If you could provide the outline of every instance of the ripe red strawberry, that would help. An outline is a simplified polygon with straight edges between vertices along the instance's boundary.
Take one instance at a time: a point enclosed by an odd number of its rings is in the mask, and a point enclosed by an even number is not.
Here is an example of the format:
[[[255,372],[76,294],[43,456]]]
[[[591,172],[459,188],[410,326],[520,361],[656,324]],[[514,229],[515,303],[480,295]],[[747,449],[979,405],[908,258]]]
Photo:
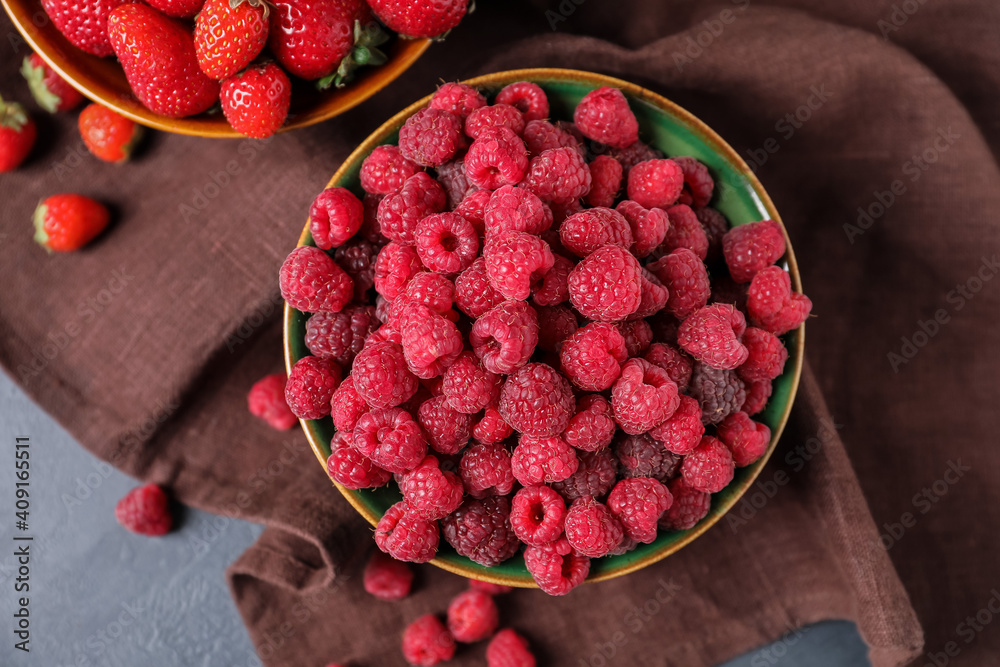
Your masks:
[[[108,21],[110,14],[115,8],[133,0],[42,0],[42,6],[60,32],[74,45],[90,54],[103,57],[112,55],[113,51],[108,35]]]
[[[135,488],[119,501],[115,509],[115,517],[121,525],[132,532],[149,536],[161,536],[170,531],[173,522],[168,499],[162,488],[155,484],[150,484]]]
[[[468,0],[370,0],[369,3],[380,20],[393,30],[408,37],[421,37],[436,38],[441,37],[459,23],[466,13],[469,4]]]
[[[104,230],[109,220],[109,212],[103,205],[92,199],[76,194],[57,194],[44,199],[34,212],[35,240],[49,251],[64,252],[76,250],[83,247]]]
[[[289,109],[291,93],[291,83],[286,74],[274,62],[253,66],[237,75],[223,81],[221,89],[221,102],[224,115],[234,129],[246,136],[256,138],[265,138],[274,134],[283,125]]]
[[[196,18],[194,36],[197,59],[202,71],[213,79],[221,80],[234,75],[247,67],[260,52],[267,43],[269,7],[263,0],[207,0]]]
[[[206,111],[218,98],[219,84],[205,75],[198,66],[192,32],[183,22],[168,17],[147,5],[136,3],[120,6],[112,12],[108,20],[108,33],[131,88],[141,102],[152,111],[170,117],[185,117]]]
[[[21,164],[30,151],[35,141],[37,132],[35,124],[20,104],[13,102],[5,102],[0,97],[0,173],[12,170]]]
[[[109,162],[120,163],[126,162],[143,134],[142,127],[131,120],[99,104],[93,103],[84,108],[79,117],[78,124],[81,136],[88,150],[99,159]]]
[[[48,65],[38,54],[33,53],[29,56],[25,57],[22,63],[21,73],[27,82],[34,98],[41,107],[51,113],[71,110],[82,102],[83,96]]]
[[[169,16],[177,18],[193,18],[201,9],[206,0],[146,0],[146,3],[150,5]]]

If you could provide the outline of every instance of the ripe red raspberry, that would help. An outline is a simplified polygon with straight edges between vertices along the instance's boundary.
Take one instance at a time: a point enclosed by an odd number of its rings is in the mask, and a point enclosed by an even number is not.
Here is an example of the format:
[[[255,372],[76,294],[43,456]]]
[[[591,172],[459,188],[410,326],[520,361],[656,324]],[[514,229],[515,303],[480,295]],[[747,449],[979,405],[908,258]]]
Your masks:
[[[439,542],[439,530],[436,522],[422,519],[407,512],[405,500],[390,507],[376,525],[374,538],[379,549],[398,560],[409,562],[429,562],[436,554]]]
[[[402,329],[402,346],[408,368],[417,378],[428,379],[441,375],[463,350],[464,342],[454,323],[423,305],[413,304],[407,308],[401,319]]]
[[[749,287],[747,309],[752,322],[759,327],[776,335],[781,335],[798,327],[807,319],[812,307],[811,299],[802,294],[792,292],[789,274],[779,267],[768,267],[758,272],[754,277]]]
[[[635,357],[639,356],[646,351],[652,342],[653,334],[651,326],[643,319],[620,322],[615,325],[623,337],[628,357]]]
[[[141,535],[152,536],[160,536],[169,532],[173,524],[173,520],[169,505],[169,500],[161,487],[155,484],[148,484],[133,489],[116,504],[115,511],[116,520],[126,529]]]
[[[486,240],[483,256],[485,260],[487,276],[492,287],[507,299],[526,300],[530,294],[532,283],[552,268],[554,261],[554,257],[547,244],[537,236],[517,231],[507,231],[492,235]]]
[[[678,203],[698,208],[706,207],[711,200],[714,189],[714,182],[706,166],[695,158],[687,156],[671,158],[680,167],[683,174],[683,188]]]
[[[452,408],[444,396],[436,396],[423,402],[420,406],[418,412],[418,421],[423,429],[430,447],[441,454],[455,454],[465,447],[471,436],[473,420],[471,415],[461,413]]]
[[[484,415],[480,420],[473,428],[473,437],[478,441],[484,443],[497,443],[501,442],[513,434],[513,429],[503,419],[498,410],[495,406],[488,406],[484,411]]]
[[[472,143],[464,159],[468,182],[475,186],[484,189],[494,190],[506,185],[515,185],[523,180],[529,167],[527,152],[524,143],[516,133],[504,126],[485,130]]]
[[[660,151],[640,141],[638,141],[623,149],[613,149],[608,153],[617,160],[623,166],[624,176],[627,179],[632,168],[639,163],[655,159],[663,158],[664,154]]]
[[[737,373],[745,381],[773,380],[781,374],[788,355],[787,351],[780,339],[765,330],[754,327],[748,327],[741,342],[748,348],[748,356],[746,362],[737,369]]]
[[[642,267],[640,272],[641,294],[640,307],[629,317],[629,321],[640,320],[654,316],[662,310],[666,305],[670,295],[667,289],[654,274]]]
[[[425,172],[419,172],[407,179],[399,190],[383,198],[378,206],[377,217],[381,232],[387,238],[403,245],[415,245],[414,232],[418,222],[426,216],[443,211],[447,203],[447,196],[442,186]]]
[[[733,306],[728,304],[712,304],[696,311],[683,321],[678,331],[678,343],[681,348],[697,360],[719,369],[734,369],[746,361],[748,354],[747,348],[741,342],[746,326],[745,316]]]
[[[677,201],[683,186],[683,173],[678,165],[670,159],[654,159],[638,163],[629,171],[627,188],[628,198],[647,208],[664,208],[672,205]]]
[[[497,104],[511,105],[519,110],[523,114],[525,121],[539,120],[547,118],[549,114],[549,103],[546,95],[540,86],[534,83],[523,81],[509,84],[498,93],[495,100]]]
[[[362,202],[350,191],[342,187],[325,188],[312,202],[309,213],[310,233],[317,247],[324,250],[341,246],[357,233],[363,221],[364,209]]]
[[[483,219],[487,235],[494,234],[510,230],[524,232],[537,235],[550,228],[553,222],[551,210],[536,196],[526,189],[510,185],[506,185],[493,192],[483,211]]]
[[[324,252],[316,247],[305,246],[294,249],[283,262],[279,272],[279,283],[282,296],[288,304],[299,311],[312,313],[325,311],[338,312],[352,300],[354,291],[353,279]]]
[[[435,168],[438,181],[442,186],[446,194],[447,204],[447,209],[452,210],[470,193],[479,189],[469,183],[465,167],[464,157],[452,160]]]
[[[654,273],[669,291],[669,296],[666,307],[675,317],[682,320],[706,305],[711,294],[711,286],[705,264],[688,248],[678,248],[647,266],[648,270]]]
[[[366,339],[379,326],[374,307],[351,306],[338,313],[321,312],[312,315],[306,323],[305,343],[310,352],[315,356],[334,359],[342,365],[348,365],[362,348]]]
[[[546,150],[556,148],[570,148],[582,154],[582,148],[578,139],[571,134],[547,121],[543,120],[528,120],[523,133],[523,138],[530,155],[535,156]]]
[[[401,347],[402,340],[402,336],[394,326],[389,324],[385,324],[371,333],[366,341],[365,346],[372,345],[378,342],[390,342]]]
[[[752,420],[747,413],[741,411],[727,417],[718,427],[718,437],[731,452],[736,467],[744,467],[752,464],[762,457],[770,444],[771,434],[770,430],[766,425]]]
[[[529,649],[527,641],[510,628],[505,628],[497,633],[489,643],[486,650],[486,657],[487,667],[536,667],[536,661]]]
[[[422,169],[404,156],[397,145],[383,145],[377,147],[363,160],[360,172],[360,182],[363,189],[368,193],[384,195],[389,195],[400,189],[408,178]]]
[[[510,593],[513,589],[513,587],[474,579],[469,579],[469,585],[471,589],[481,591],[490,595],[496,595]]]
[[[522,434],[539,437],[557,436],[563,432],[575,410],[575,401],[570,384],[563,375],[549,365],[541,363],[528,363],[507,376],[500,393],[499,410],[505,421]]]
[[[473,497],[478,498],[494,495],[506,495],[511,491],[514,481],[510,460],[510,454],[501,442],[484,443],[474,442],[465,451],[459,463],[459,470],[466,492]]]
[[[381,468],[364,455],[353,446],[353,439],[349,432],[342,432],[338,431],[331,442],[332,454],[328,457],[326,466],[328,475],[340,485],[352,490],[381,487],[388,483],[392,476],[389,472]]]
[[[702,262],[707,258],[709,245],[708,238],[695,213],[688,207],[684,205],[671,206],[666,210],[669,220],[669,227],[663,243],[658,250],[663,253],[668,253],[678,248],[686,248],[692,251]]]
[[[370,337],[365,347],[356,357],[352,369],[355,390],[372,407],[393,407],[405,402],[415,393],[418,386],[418,379],[408,370],[401,345],[388,341],[377,341],[373,342]]]
[[[406,121],[399,131],[399,147],[402,154],[408,159],[421,166],[432,167],[445,163],[455,155],[465,144],[461,117],[443,109],[426,108],[418,111]]]
[[[726,487],[733,478],[734,474],[734,460],[728,448],[719,439],[709,436],[705,436],[694,450],[684,458],[681,467],[681,474],[687,484],[693,488],[709,493],[717,493]]]
[[[485,235],[485,224],[484,220],[485,212],[485,208],[492,195],[492,191],[486,190],[475,190],[468,193],[464,199],[454,208],[454,212],[469,220],[476,229],[478,234],[481,236]]]
[[[785,252],[785,239],[780,225],[771,219],[737,226],[729,230],[723,238],[723,253],[732,278],[739,283],[750,282],[757,272],[774,264]]]
[[[488,311],[475,321],[469,336],[469,340],[474,352],[488,371],[498,374],[509,374],[526,363],[533,353],[538,341],[538,322],[536,313],[532,307],[523,301],[505,301]]]
[[[333,393],[341,379],[341,369],[335,361],[311,356],[305,356],[297,361],[289,374],[285,388],[285,399],[294,416],[303,419],[319,419],[330,414],[330,401]]]
[[[479,108],[486,106],[487,102],[484,96],[473,87],[463,83],[455,82],[449,82],[441,85],[433,95],[429,104],[430,108],[443,110],[455,114],[464,120],[471,112]]]
[[[567,301],[569,297],[568,284],[568,277],[575,265],[572,261],[560,255],[553,254],[554,260],[552,267],[538,278],[532,285],[532,296],[534,303],[541,307],[554,306]]]
[[[471,351],[465,350],[443,374],[442,392],[449,406],[458,412],[468,415],[477,413],[498,399],[502,380],[500,376],[485,369]]]
[[[612,207],[621,188],[623,172],[621,164],[612,157],[605,155],[600,155],[591,160],[590,167],[592,179],[592,186],[585,198],[587,204],[594,207]]]
[[[637,257],[646,257],[664,241],[669,225],[669,218],[663,209],[656,208],[648,209],[632,200],[624,200],[618,204],[615,210],[623,216],[629,225],[634,243],[632,249]]]
[[[511,456],[511,466],[515,479],[524,486],[528,486],[561,481],[567,478],[577,470],[579,463],[575,450],[558,437],[541,438],[522,435]]]
[[[391,601],[403,599],[409,595],[414,575],[413,571],[408,564],[394,559],[378,550],[372,552],[363,573],[363,584],[365,591],[379,599]]]
[[[505,104],[498,103],[491,106],[486,106],[473,110],[465,120],[464,126],[466,135],[475,139],[487,131],[495,128],[502,127],[509,129],[515,134],[520,136],[524,130],[525,120],[522,113],[515,107]]]
[[[623,365],[620,376],[613,386],[611,400],[616,420],[625,432],[631,434],[643,433],[655,427],[671,416],[679,405],[677,385],[670,378],[665,370],[641,358],[630,359]]]
[[[403,473],[411,470],[422,461],[427,452],[427,444],[420,427],[410,414],[401,408],[374,408],[359,418],[352,435],[354,447],[380,467],[392,473]]]
[[[697,447],[705,432],[705,427],[702,421],[702,409],[698,401],[690,396],[682,395],[680,399],[680,404],[672,416],[649,432],[650,436],[663,445],[667,451],[679,455],[686,455]]]
[[[674,347],[664,343],[653,343],[643,356],[646,360],[665,369],[671,379],[677,384],[679,392],[685,392],[689,384],[693,368],[693,362],[685,355]]]
[[[588,93],[580,102],[574,110],[574,122],[585,137],[614,148],[625,148],[638,141],[638,122],[621,90],[608,87],[601,87]]]
[[[656,442],[647,434],[640,435],[624,435],[617,439],[613,445],[612,449],[619,462],[620,476],[624,478],[641,477],[649,477],[666,484],[674,476],[681,462],[681,458],[665,450],[661,444]]]
[[[458,508],[463,501],[463,485],[458,475],[453,472],[442,470],[436,457],[428,454],[416,467],[402,475],[399,481],[399,487],[407,506],[408,513],[419,518],[434,520],[443,518]]]
[[[491,309],[504,301],[504,297],[492,287],[487,276],[485,259],[479,257],[464,271],[455,280],[456,293],[455,297],[456,307],[471,318],[478,318]]]
[[[558,492],[562,497],[571,502],[583,497],[599,498],[604,497],[613,488],[618,472],[618,464],[610,449],[605,448],[596,452],[583,452],[579,454],[579,465],[576,472],[563,481],[551,483],[551,488]]]
[[[455,286],[453,282],[440,274],[422,271],[415,274],[405,286],[402,292],[393,303],[394,308],[390,308],[390,312],[398,309],[397,316],[401,315],[406,308],[402,308],[403,304],[423,304],[438,314],[446,315],[452,307],[455,297]]]
[[[709,244],[707,260],[712,261],[722,258],[722,240],[724,236],[730,228],[729,222],[723,214],[714,208],[707,207],[696,209],[695,212],[696,216],[706,234]]]
[[[627,250],[631,247],[633,240],[629,224],[621,214],[611,208],[589,208],[574,214],[565,219],[559,229],[560,239],[564,247],[579,257],[585,258],[602,246],[615,245]]]
[[[677,477],[668,484],[668,490],[672,493],[673,503],[660,519],[659,526],[668,530],[687,530],[692,528],[708,514],[711,503],[711,495],[693,488],[688,485],[682,477]]]
[[[512,557],[519,550],[520,542],[509,525],[510,503],[509,498],[502,496],[491,496],[483,499],[467,498],[459,509],[441,521],[441,528],[446,540],[453,546],[458,553],[483,566],[492,567]]]
[[[596,451],[606,448],[612,441],[617,427],[610,404],[604,397],[598,394],[588,394],[577,400],[577,412],[570,420],[563,435],[564,440],[570,445],[579,450],[590,452]]]
[[[419,667],[430,667],[444,661],[450,660],[454,655],[456,649],[454,639],[438,618],[429,614],[420,617],[413,621],[404,631],[402,638],[402,652],[405,659],[409,664]]]
[[[563,534],[563,523],[566,512],[565,500],[554,490],[542,484],[521,488],[513,497],[510,521],[513,531],[521,541],[528,545],[537,546],[554,541]]]
[[[479,247],[478,235],[472,224],[457,214],[445,212],[424,217],[414,228],[414,237],[418,255],[422,263],[431,271],[447,274],[454,274],[470,266],[476,257]]]
[[[258,380],[251,388],[247,396],[248,408],[251,414],[264,420],[268,425],[277,430],[288,430],[297,422],[297,418],[288,406],[285,397],[286,375],[282,373],[275,373]]]
[[[524,554],[525,565],[540,589],[549,595],[560,596],[568,594],[572,589],[584,582],[590,570],[590,559],[576,552],[565,537],[556,541],[535,547],[526,547]]]
[[[745,383],[746,391],[746,398],[742,408],[747,414],[752,416],[764,410],[771,395],[773,387],[771,380],[764,380],[760,381],[751,381]]]
[[[539,327],[539,335],[538,348],[549,352],[560,353],[564,341],[578,329],[576,316],[571,309],[563,305],[549,307],[539,306],[535,308],[538,317]]]
[[[588,165],[576,149],[563,147],[544,150],[530,160],[523,186],[534,193],[544,202],[567,203],[580,199],[590,190],[592,179]]]
[[[611,387],[620,374],[622,365],[627,359],[627,352],[624,339],[620,332],[614,325],[602,322],[594,322],[581,328],[564,340],[560,354],[560,365],[567,378],[576,386],[586,391],[603,391]]]
[[[495,603],[490,595],[481,591],[470,589],[458,594],[449,604],[447,612],[447,624],[450,632],[456,641],[467,643],[477,642],[490,637],[496,630],[499,623],[499,613]]]
[[[390,301],[396,298],[414,275],[423,270],[423,266],[415,249],[411,246],[405,246],[391,241],[381,249],[375,263],[374,285],[376,290],[381,296]]]
[[[626,250],[616,245],[609,245],[598,249],[579,262],[568,278],[571,303],[582,316],[598,321],[612,322],[624,319],[639,309],[642,297],[641,268],[636,259]]]
[[[720,370],[699,362],[695,364],[689,389],[689,395],[698,400],[702,410],[702,421],[707,424],[716,424],[741,409],[746,399],[745,385],[733,370]]]
[[[672,497],[667,487],[655,479],[638,477],[625,479],[617,483],[608,498],[607,505],[609,509],[623,525],[627,537],[641,543],[648,544],[654,541],[657,535],[657,524],[661,516],[672,505]]]
[[[598,558],[606,555],[620,544],[624,537],[624,529],[621,523],[612,513],[606,505],[591,498],[579,498],[572,503],[565,517],[565,533],[570,545],[580,554],[592,558]]]

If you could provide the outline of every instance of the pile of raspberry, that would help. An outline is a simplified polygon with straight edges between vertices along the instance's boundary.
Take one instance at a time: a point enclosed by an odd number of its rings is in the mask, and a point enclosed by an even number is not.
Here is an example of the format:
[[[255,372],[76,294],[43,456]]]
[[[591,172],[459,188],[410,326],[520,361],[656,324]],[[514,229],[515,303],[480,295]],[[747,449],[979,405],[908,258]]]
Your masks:
[[[296,248],[280,268],[281,293],[292,307],[309,314],[305,341],[312,354],[297,361],[286,382],[286,401],[297,418],[331,418],[336,429],[327,466],[332,479],[351,490],[396,483],[404,499],[385,512],[374,537],[380,549],[400,560],[423,563],[435,557],[442,537],[458,552],[487,568],[519,554],[540,588],[563,596],[586,579],[591,559],[624,553],[666,531],[690,529],[708,513],[712,496],[731,482],[736,467],[752,465],[769,447],[770,430],[752,417],[763,410],[788,356],[781,336],[802,325],[812,306],[808,298],[792,290],[788,273],[776,264],[786,251],[782,226],[769,219],[734,227],[711,205],[715,181],[706,166],[691,156],[666,156],[639,140],[637,121],[620,89],[603,87],[586,94],[569,120],[550,121],[547,95],[534,83],[518,82],[501,89],[491,105],[479,90],[460,83],[447,83],[400,128],[398,145],[380,145],[364,160],[360,172],[363,198],[340,186],[320,193],[309,211],[313,246]]]

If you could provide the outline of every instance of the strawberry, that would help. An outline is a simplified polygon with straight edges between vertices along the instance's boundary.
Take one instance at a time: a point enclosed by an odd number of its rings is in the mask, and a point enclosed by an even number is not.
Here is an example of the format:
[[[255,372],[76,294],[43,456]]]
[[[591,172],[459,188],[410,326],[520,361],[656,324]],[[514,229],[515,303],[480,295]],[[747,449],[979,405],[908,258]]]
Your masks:
[[[29,153],[35,141],[37,132],[35,124],[20,104],[12,102],[5,102],[0,97],[0,173],[10,171],[19,166]]]
[[[34,212],[35,240],[49,251],[66,252],[80,249],[102,232],[109,222],[109,212],[103,205],[92,199],[76,194],[57,194],[47,198],[40,203]]]
[[[146,0],[146,3],[157,9],[166,15],[177,18],[193,18],[201,9],[206,0]]]
[[[260,52],[267,42],[269,6],[262,0],[206,0],[195,21],[195,48],[199,66],[211,78],[221,80],[231,76],[244,69]]]
[[[80,104],[83,99],[82,94],[70,85],[37,54],[33,53],[29,56],[25,57],[22,63],[21,73],[27,82],[30,90],[37,103],[45,110],[51,113],[71,110]]]
[[[43,8],[60,32],[74,45],[90,54],[103,57],[112,55],[113,51],[108,35],[107,25],[110,14],[115,8],[131,0],[41,0]]]
[[[459,23],[466,13],[469,5],[468,0],[370,0],[369,4],[380,20],[391,29],[405,36],[415,38],[423,37],[432,38],[441,38]]]
[[[123,163],[129,159],[134,148],[142,136],[142,127],[131,120],[101,105],[95,103],[87,106],[80,114],[78,124],[82,139],[90,152],[100,159],[108,162]]]
[[[111,13],[108,22],[108,33],[131,88],[141,102],[152,111],[168,117],[185,117],[206,111],[218,99],[219,84],[205,75],[198,66],[192,31],[178,20],[172,19],[143,3],[121,5]]]
[[[221,88],[221,101],[223,113],[232,127],[245,136],[256,138],[265,138],[274,134],[284,122],[290,105],[291,85],[288,77],[274,62],[252,66],[239,74],[223,81]]]

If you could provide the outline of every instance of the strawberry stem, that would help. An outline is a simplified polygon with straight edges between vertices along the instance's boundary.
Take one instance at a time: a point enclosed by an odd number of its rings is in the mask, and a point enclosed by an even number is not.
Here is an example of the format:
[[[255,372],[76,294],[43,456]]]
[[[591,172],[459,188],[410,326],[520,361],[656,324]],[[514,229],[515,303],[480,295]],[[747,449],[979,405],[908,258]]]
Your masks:
[[[351,80],[357,68],[363,66],[379,66],[387,62],[388,58],[378,47],[388,41],[389,37],[374,21],[365,26],[356,20],[354,30],[355,45],[352,50],[341,62],[336,72],[318,80],[315,87],[320,90],[326,90],[332,85],[338,88],[345,86],[347,82]]]
[[[0,97],[0,126],[7,127],[19,132],[28,121],[28,117],[23,107],[19,104],[15,102],[4,102],[2,97]]]

